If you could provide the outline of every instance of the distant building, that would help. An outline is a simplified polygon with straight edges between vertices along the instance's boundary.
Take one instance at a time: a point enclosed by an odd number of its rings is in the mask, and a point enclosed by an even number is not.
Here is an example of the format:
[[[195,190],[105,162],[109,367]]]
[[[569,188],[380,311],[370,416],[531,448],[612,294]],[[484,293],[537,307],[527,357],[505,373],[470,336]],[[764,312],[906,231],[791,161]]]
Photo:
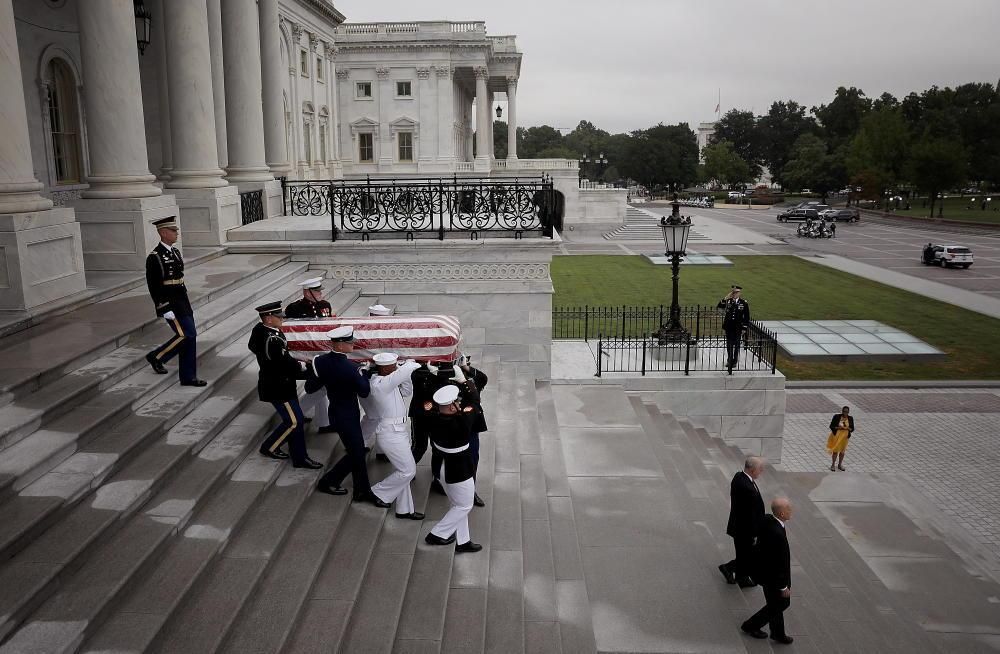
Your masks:
[[[715,132],[715,122],[703,122],[698,124],[697,133],[697,141],[699,153],[699,162],[704,163],[703,149],[710,143],[711,138]]]

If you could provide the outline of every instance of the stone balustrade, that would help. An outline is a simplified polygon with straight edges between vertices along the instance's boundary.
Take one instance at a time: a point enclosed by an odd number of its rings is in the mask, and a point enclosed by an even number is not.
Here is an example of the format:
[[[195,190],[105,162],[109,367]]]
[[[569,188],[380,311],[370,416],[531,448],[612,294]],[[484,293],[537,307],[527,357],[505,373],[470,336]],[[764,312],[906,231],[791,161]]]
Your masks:
[[[471,34],[485,38],[486,30],[485,22],[481,21],[456,22],[442,21],[416,21],[410,22],[345,23],[335,28],[334,32],[339,36],[344,37],[358,36],[368,38],[374,35],[418,35],[465,34]]]
[[[574,159],[520,159],[514,160],[506,159],[499,159],[493,162],[493,170],[578,170],[579,166],[579,161]]]

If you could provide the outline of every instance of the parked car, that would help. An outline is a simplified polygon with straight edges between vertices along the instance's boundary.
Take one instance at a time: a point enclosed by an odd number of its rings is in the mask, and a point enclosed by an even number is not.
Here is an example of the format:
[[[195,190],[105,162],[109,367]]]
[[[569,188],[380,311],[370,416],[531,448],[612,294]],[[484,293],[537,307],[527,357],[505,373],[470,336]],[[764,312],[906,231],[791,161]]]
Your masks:
[[[937,245],[932,247],[929,258],[922,254],[921,262],[925,265],[939,265],[945,268],[953,266],[957,266],[967,269],[974,263],[974,256],[972,252],[968,247],[959,245]]]
[[[727,197],[731,200],[739,200],[744,198],[745,196],[744,192],[740,191],[730,191]]]
[[[811,208],[794,208],[789,210],[779,213],[777,217],[778,222],[799,221],[804,221],[809,219],[818,220],[819,218],[819,212]]]
[[[830,221],[841,222],[839,221],[850,222],[858,222],[860,218],[860,212],[856,209],[832,209],[821,212],[821,217],[823,217]]]

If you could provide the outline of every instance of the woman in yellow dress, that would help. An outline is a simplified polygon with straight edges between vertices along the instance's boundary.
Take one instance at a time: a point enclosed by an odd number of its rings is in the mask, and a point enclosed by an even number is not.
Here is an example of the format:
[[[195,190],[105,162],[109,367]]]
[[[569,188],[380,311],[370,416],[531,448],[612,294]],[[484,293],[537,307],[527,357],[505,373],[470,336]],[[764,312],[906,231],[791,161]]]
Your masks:
[[[841,413],[833,416],[830,425],[830,432],[827,443],[827,450],[832,455],[830,470],[834,471],[838,469],[844,472],[843,462],[849,439],[855,428],[853,417],[849,415],[850,411],[849,406],[844,406]]]

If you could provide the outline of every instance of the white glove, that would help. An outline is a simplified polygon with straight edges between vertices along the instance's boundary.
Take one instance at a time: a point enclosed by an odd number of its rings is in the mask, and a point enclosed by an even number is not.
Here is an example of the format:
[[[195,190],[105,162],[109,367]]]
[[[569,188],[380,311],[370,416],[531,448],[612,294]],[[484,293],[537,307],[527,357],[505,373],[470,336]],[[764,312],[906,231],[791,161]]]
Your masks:
[[[464,373],[461,368],[456,366],[454,369],[454,376],[453,378],[456,383],[461,384],[465,383],[467,381]]]
[[[427,368],[432,374],[437,375],[438,371],[439,370],[437,366],[434,366],[432,362],[428,361],[427,364]]]
[[[163,317],[168,320],[175,320],[175,315],[173,311],[169,311],[165,313],[164,312]]]

